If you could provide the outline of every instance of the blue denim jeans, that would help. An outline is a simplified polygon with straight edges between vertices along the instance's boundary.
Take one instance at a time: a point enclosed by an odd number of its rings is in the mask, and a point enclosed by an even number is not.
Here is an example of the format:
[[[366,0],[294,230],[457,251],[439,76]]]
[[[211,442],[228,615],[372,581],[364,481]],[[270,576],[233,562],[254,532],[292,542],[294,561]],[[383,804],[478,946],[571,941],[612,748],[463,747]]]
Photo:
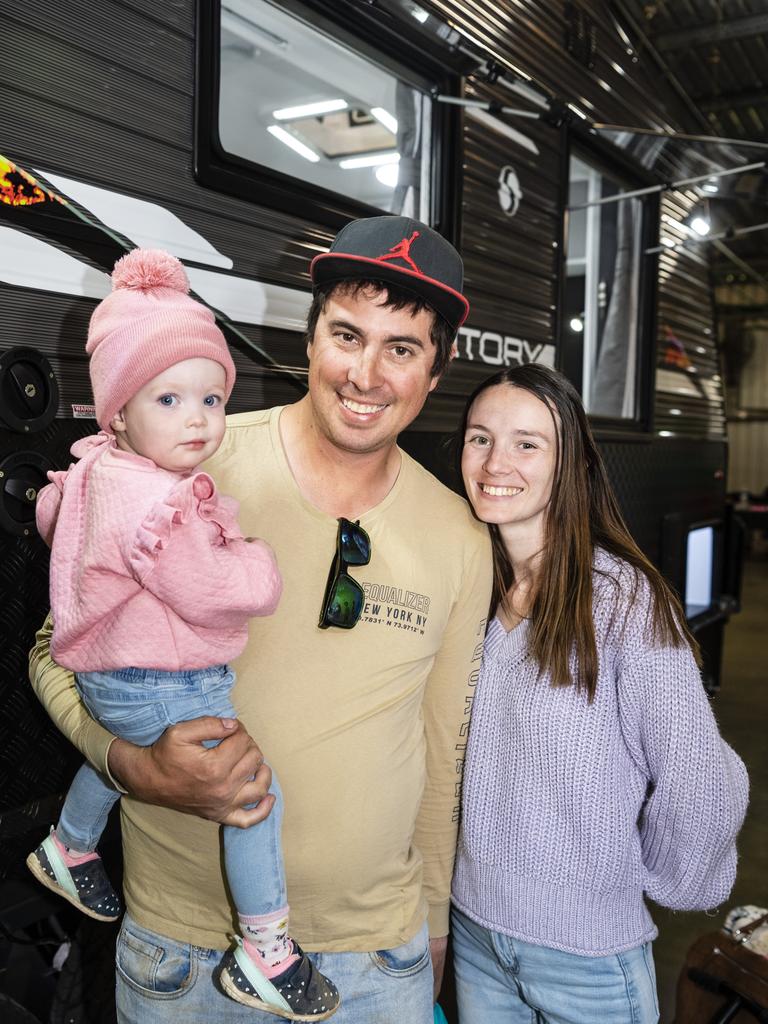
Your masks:
[[[619,954],[594,957],[581,956],[521,941],[486,929],[454,909],[452,916],[453,950],[460,1024],[610,1024],[656,1024],[660,1018],[650,942]]]
[[[217,981],[221,951],[192,946],[169,939],[140,927],[126,915],[119,936],[116,955],[117,973],[116,999],[118,1024],[275,1024],[282,1019],[235,1002],[222,992]],[[341,996],[341,1006],[333,1018],[334,1024],[433,1024],[432,970],[426,925],[411,941],[395,948],[367,953],[308,953],[322,973],[334,979]]]
[[[77,678],[78,690],[91,715],[113,734],[141,746],[150,745],[171,725],[203,716],[237,717],[229,698],[235,677],[226,665],[208,669],[174,673],[155,670],[127,668],[106,673],[96,672],[80,674]],[[285,906],[287,901],[281,843],[282,795],[274,774],[270,791],[275,797],[275,805],[267,819],[248,829],[224,827],[224,848],[227,879],[238,914],[250,916],[269,913]],[[57,835],[64,844],[83,851],[94,850],[106,825],[108,814],[120,795],[108,780],[87,763],[78,771],[68,792],[57,827]]]

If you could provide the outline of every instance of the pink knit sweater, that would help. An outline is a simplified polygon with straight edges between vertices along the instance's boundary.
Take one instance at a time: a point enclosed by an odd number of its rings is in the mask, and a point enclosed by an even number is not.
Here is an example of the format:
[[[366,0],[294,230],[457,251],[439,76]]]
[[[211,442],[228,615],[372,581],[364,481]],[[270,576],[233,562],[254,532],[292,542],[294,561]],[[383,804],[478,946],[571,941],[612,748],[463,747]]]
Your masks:
[[[58,663],[77,672],[133,667],[180,671],[222,664],[237,656],[246,644],[248,617],[273,613],[283,586],[272,549],[263,540],[245,541],[238,527],[236,500],[217,493],[211,478],[203,472],[181,475],[163,470],[150,460],[118,449],[113,435],[102,433],[76,441],[70,452],[80,460],[64,472],[50,473],[51,483],[39,493],[36,513],[39,532],[51,547],[51,602],[54,624],[51,652]]]

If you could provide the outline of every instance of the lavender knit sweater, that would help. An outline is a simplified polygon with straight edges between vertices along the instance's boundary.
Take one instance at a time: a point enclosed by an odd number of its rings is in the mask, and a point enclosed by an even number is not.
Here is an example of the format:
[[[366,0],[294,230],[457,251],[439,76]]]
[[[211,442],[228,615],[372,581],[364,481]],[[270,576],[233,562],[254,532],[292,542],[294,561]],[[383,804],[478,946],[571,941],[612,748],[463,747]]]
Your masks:
[[[643,900],[644,893],[663,906],[689,910],[715,907],[727,897],[733,883],[736,863],[735,839],[746,809],[748,781],[743,762],[721,738],[689,648],[660,648],[650,638],[651,591],[646,579],[641,577],[633,604],[634,569],[600,550],[595,557],[593,610],[599,659],[598,687],[592,705],[573,687],[553,688],[527,655],[527,621],[507,634],[496,619],[489,628],[473,710],[464,780],[463,817],[453,888],[453,904],[479,924],[522,940],[588,956],[606,955],[638,946],[658,934]]]

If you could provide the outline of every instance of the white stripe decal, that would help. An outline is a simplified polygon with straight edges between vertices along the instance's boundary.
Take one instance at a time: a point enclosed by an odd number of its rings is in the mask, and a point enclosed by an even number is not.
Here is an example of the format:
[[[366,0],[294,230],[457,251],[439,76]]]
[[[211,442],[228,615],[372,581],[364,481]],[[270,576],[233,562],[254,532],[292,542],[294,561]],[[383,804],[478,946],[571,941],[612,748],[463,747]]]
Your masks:
[[[193,290],[207,303],[224,313],[235,323],[256,325],[300,332],[304,330],[311,297],[309,293],[277,285],[272,285],[238,276],[221,274],[196,268],[186,267],[187,273]]]
[[[181,259],[227,269],[233,269],[233,260],[219,252],[206,238],[190,227],[177,216],[161,205],[41,170],[34,170],[58,190],[95,215],[101,222],[132,241],[139,247],[164,249]]]
[[[0,281],[7,284],[99,300],[110,292],[110,282],[107,274],[91,267],[43,240],[10,228],[0,227]]]
[[[12,228],[0,227],[0,282],[10,285],[100,300],[110,292],[110,282],[107,274],[91,267],[48,242]],[[269,327],[298,332],[304,331],[311,296],[307,292],[196,268],[185,267],[192,289],[206,302],[236,323]]]

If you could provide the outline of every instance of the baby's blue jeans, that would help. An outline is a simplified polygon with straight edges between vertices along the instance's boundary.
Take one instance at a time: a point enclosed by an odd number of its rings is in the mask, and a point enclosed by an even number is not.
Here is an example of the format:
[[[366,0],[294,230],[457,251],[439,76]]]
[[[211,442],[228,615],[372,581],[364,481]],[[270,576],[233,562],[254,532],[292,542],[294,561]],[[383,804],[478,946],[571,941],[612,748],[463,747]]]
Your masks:
[[[226,665],[184,672],[129,668],[105,672],[80,673],[77,677],[77,687],[90,714],[113,734],[140,746],[151,745],[170,725],[204,716],[236,718],[236,713],[230,699],[234,676]],[[246,916],[264,915],[282,909],[287,902],[281,843],[282,795],[274,774],[270,791],[275,797],[275,804],[267,819],[248,829],[224,826],[224,848],[227,879],[238,914]],[[94,851],[105,827],[109,812],[120,795],[109,780],[86,763],[75,776],[64,803],[56,832],[61,842],[79,851]],[[206,745],[215,746],[218,740]]]

